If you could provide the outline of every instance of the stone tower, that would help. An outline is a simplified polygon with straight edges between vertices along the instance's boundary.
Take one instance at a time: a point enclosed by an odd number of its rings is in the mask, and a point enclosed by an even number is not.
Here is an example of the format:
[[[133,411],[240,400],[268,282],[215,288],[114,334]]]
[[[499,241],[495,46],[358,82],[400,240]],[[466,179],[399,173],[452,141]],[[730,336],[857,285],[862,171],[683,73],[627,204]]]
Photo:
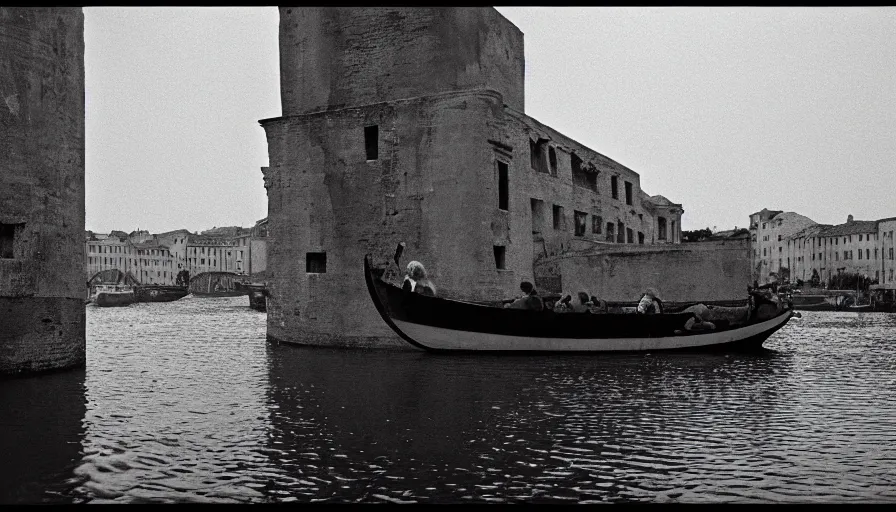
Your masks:
[[[0,92],[4,100],[0,107],[0,373],[14,374],[23,372],[81,366],[85,363],[85,283],[83,279],[85,202],[84,190],[85,116],[83,12],[81,8],[22,8],[0,7]]]
[[[405,345],[380,319],[367,294],[362,273],[364,254],[373,253],[377,265],[388,266],[398,241],[406,242],[402,265],[413,259],[425,263],[441,294],[474,299],[506,295],[516,289],[518,276],[494,268],[493,241],[504,236],[510,219],[494,210],[497,196],[493,142],[502,147],[505,106],[522,112],[524,91],[523,34],[493,8],[316,8],[280,7],[280,44],[282,117],[260,121],[268,138],[270,166],[263,169],[269,204],[268,301],[268,338],[304,344],[389,347]]]

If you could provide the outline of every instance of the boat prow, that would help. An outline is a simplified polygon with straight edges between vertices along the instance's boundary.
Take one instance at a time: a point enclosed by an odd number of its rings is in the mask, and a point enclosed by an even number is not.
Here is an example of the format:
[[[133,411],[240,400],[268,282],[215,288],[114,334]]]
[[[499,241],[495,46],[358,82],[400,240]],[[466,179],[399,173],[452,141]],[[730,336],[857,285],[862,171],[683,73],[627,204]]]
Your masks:
[[[697,350],[753,350],[761,348],[764,341],[788,322],[794,312],[787,306],[768,318],[757,318],[755,308],[749,316],[750,320],[743,325],[707,331],[685,331],[684,326],[694,313],[625,314],[558,313],[553,311],[530,311],[498,307],[408,292],[381,279],[382,271],[371,267],[369,255],[364,260],[365,281],[372,300],[383,320],[404,340],[417,348],[437,352],[456,351],[467,352],[639,352]]]

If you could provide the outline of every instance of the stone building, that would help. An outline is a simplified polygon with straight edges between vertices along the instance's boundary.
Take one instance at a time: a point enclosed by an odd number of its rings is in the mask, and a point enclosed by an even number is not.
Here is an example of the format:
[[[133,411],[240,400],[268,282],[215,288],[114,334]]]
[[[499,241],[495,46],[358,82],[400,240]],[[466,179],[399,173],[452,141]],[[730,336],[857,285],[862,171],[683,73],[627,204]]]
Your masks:
[[[98,273],[109,270],[119,270],[124,273],[128,273],[141,284],[174,284],[177,272],[175,259],[168,246],[156,239],[137,234],[136,238],[143,241],[138,241],[123,232],[115,231],[100,239],[89,232],[86,244],[86,272],[88,281]]]
[[[877,240],[879,244],[880,254],[880,258],[878,262],[879,269],[875,267],[875,276],[879,275],[879,283],[890,285],[896,283],[896,255],[896,239],[894,239],[894,232],[896,232],[896,217],[892,217],[883,219],[877,221],[878,227]]]
[[[873,221],[857,221],[849,214],[845,223],[836,225],[819,224],[806,217],[790,212],[764,210],[751,215],[751,232],[754,278],[763,281],[771,273],[781,274],[785,268],[791,280],[811,281],[815,274],[823,284],[840,273],[859,274],[881,284],[895,281],[890,271],[894,269],[894,260],[890,251],[893,247],[891,232],[896,228],[896,219],[890,218]]]
[[[752,246],[752,279],[761,283],[768,281],[770,273],[780,274],[782,267],[790,268],[786,263],[785,249],[787,245],[786,238],[808,227],[817,224],[812,219],[796,213],[765,209],[750,215],[749,229]]]
[[[188,269],[186,254],[187,238],[191,233],[185,229],[171,231],[157,234],[155,237],[160,243],[168,247],[172,261],[172,269],[176,276],[180,271]]]
[[[175,284],[179,272],[187,269],[192,277],[207,271],[226,271],[258,275],[262,281],[266,265],[266,219],[262,219],[251,228],[232,227],[209,230],[197,235],[185,229],[181,229],[153,235],[146,230],[137,230],[128,234],[122,231],[114,231],[107,235],[87,232],[85,247],[86,256],[85,279],[89,279],[101,271],[116,270],[131,274],[140,284]]]
[[[372,253],[376,264],[399,271],[390,261],[398,242],[406,242],[403,264],[412,259],[425,263],[441,294],[469,300],[516,296],[520,281],[535,279],[535,260],[608,244],[678,243],[682,206],[641,190],[639,174],[524,114],[523,33],[492,8],[281,8],[280,39],[282,117],[260,121],[268,139],[270,166],[262,169],[269,207],[268,337],[309,344],[386,347],[401,345],[372,307],[361,274],[364,254]],[[549,285],[563,286],[554,278]]]
[[[0,372],[9,374],[81,366],[85,365],[84,257],[83,244],[85,212],[84,200],[84,48],[83,13],[81,8],[23,7],[0,7],[0,128]]]

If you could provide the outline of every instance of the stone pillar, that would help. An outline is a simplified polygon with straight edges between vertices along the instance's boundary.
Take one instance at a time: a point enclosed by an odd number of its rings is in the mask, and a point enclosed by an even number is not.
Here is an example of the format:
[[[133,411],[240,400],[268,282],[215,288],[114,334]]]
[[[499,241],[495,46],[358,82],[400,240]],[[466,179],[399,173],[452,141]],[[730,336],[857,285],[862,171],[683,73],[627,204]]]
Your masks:
[[[84,48],[83,13],[81,8],[34,8],[0,7],[0,144],[0,375],[85,366],[85,312],[86,282],[83,278],[85,223],[84,168]]]

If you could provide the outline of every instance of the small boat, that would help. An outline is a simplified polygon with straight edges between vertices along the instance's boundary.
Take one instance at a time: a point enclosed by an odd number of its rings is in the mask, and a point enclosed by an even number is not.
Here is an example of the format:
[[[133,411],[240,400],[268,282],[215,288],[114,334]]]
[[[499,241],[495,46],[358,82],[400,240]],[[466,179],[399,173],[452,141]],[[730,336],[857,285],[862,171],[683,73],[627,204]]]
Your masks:
[[[187,287],[183,286],[147,285],[134,286],[134,291],[137,302],[165,302],[174,301],[184,297],[189,293]]]
[[[729,349],[734,350],[753,350],[761,348],[764,341],[786,323],[795,314],[786,302],[782,308],[758,294],[753,294],[747,324],[709,331],[683,331],[683,326],[695,314],[682,312],[645,315],[627,314],[557,313],[553,311],[530,311],[491,306],[480,303],[429,296],[406,291],[381,279],[384,270],[372,268],[368,254],[364,261],[365,280],[373,303],[383,319],[400,337],[415,347],[434,352],[458,351],[465,352],[631,352]]]
[[[96,292],[93,298],[93,303],[99,307],[119,307],[128,306],[136,301],[134,291],[130,286],[112,285],[97,285]]]
[[[869,286],[870,301],[872,306],[872,310],[876,312],[891,312],[896,313],[896,283],[890,283],[873,285]]]

